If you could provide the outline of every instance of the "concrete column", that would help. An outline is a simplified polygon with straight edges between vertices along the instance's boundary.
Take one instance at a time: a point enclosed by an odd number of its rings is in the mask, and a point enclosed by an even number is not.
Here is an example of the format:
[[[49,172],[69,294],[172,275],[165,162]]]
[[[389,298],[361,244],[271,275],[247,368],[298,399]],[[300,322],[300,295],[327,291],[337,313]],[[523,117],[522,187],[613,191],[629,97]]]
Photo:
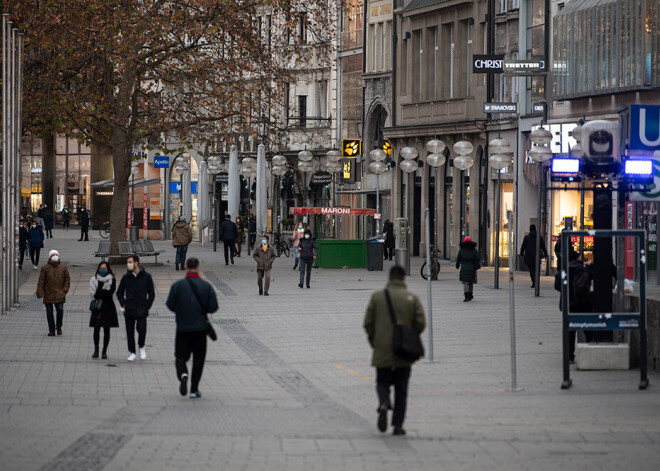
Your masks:
[[[238,155],[238,150],[236,146],[231,146],[230,150],[228,174],[228,212],[234,219],[239,214],[240,192],[240,181]]]
[[[265,146],[261,143],[258,147],[257,156],[257,169],[256,206],[256,210],[255,214],[257,227],[257,234],[259,237],[266,232],[267,226],[267,187],[268,177],[266,171],[266,167]]]

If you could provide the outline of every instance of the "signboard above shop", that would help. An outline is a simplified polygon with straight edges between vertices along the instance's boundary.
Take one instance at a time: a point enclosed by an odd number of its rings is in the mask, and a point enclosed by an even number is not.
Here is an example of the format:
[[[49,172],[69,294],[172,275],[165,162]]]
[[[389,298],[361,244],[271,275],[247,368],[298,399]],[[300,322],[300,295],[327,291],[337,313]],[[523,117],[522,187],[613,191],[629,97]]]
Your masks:
[[[484,113],[518,113],[518,104],[516,103],[490,102],[492,103],[485,102],[483,106]]]
[[[630,150],[641,151],[660,151],[660,105],[630,105],[630,112],[629,145]]]
[[[357,156],[362,154],[361,143],[361,139],[343,139],[342,154],[344,158],[356,158]]]
[[[545,61],[537,59],[531,59],[527,60],[504,60],[502,63],[503,74],[520,75],[534,75],[544,73],[546,72]]]
[[[154,168],[169,168],[169,156],[154,156]]]
[[[505,55],[473,55],[473,73],[502,73],[502,63]]]

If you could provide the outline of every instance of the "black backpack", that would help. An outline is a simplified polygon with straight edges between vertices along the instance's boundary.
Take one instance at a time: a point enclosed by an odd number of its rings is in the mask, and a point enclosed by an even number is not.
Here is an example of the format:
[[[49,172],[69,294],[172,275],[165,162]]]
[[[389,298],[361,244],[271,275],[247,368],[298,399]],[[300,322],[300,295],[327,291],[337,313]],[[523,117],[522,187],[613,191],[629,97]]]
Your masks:
[[[591,288],[591,275],[587,269],[583,267],[579,267],[570,276],[570,282],[569,305],[571,312],[591,312],[593,308]]]

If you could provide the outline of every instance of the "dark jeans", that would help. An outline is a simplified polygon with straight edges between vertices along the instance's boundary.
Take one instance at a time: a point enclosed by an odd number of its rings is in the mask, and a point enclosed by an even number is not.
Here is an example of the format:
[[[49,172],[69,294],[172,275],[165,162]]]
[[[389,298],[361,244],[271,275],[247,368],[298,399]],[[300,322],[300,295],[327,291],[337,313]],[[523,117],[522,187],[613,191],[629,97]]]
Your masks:
[[[384,249],[384,258],[387,260],[392,260],[392,259],[394,255],[394,247],[389,247],[385,246]]]
[[[224,251],[224,255],[226,264],[230,263],[229,262],[230,257],[233,263],[235,247],[234,246],[234,240],[230,239],[225,239],[224,241],[223,239]]]
[[[207,343],[207,335],[204,330],[203,332],[177,332],[175,339],[175,361],[177,376],[179,380],[182,374],[188,374],[187,363],[192,353],[193,359],[191,382],[191,393],[198,392],[198,386],[201,378],[206,355]]]
[[[63,303],[45,303],[46,308],[47,320],[50,332],[55,332],[56,328],[61,330],[63,321]],[[57,318],[56,321],[53,315],[53,306],[55,306]]]
[[[85,241],[89,241],[88,234],[88,226],[81,226],[81,232],[80,239],[78,240],[83,240],[83,236]]]
[[[127,336],[128,349],[130,353],[136,353],[135,342],[135,329],[138,333],[138,344],[139,348],[143,348],[145,344],[147,328],[147,317],[136,318],[125,315],[125,319]]]
[[[32,247],[31,245],[30,250],[30,257],[32,262],[34,266],[38,266],[39,262],[40,250],[42,249],[39,247]]]
[[[302,285],[305,277],[305,271],[306,273],[306,285],[309,286],[310,284],[311,273],[312,267],[314,263],[314,259],[305,259],[301,258],[299,262],[300,278],[299,284]]]
[[[188,245],[184,245],[182,246],[177,246],[176,248],[176,252],[175,263],[180,263],[182,267],[185,267],[186,257],[187,253]]]
[[[68,229],[70,225],[70,219],[63,219],[63,230],[64,228]]]
[[[253,248],[256,240],[256,233],[250,233],[249,236],[249,246]]]
[[[46,237],[47,238],[53,238],[52,232],[52,228],[50,229],[45,229]]]
[[[533,262],[532,264],[528,265],[530,277],[533,285],[534,285],[536,281],[535,270],[536,268]]]
[[[391,409],[390,391],[390,387],[394,385],[394,411],[392,419],[392,425],[396,427],[401,427],[404,421],[407,403],[408,384],[411,371],[411,367],[404,367],[400,368],[377,368],[377,391],[379,399],[379,408],[383,406]]]
[[[19,248],[19,266],[22,267],[24,259],[25,254],[26,252],[26,248]]]

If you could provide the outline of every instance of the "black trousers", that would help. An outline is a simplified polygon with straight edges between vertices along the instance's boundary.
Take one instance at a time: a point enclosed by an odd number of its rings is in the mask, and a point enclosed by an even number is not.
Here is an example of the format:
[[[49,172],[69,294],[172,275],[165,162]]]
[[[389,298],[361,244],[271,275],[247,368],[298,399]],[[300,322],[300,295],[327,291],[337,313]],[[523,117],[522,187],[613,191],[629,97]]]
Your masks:
[[[53,238],[52,232],[52,228],[50,229],[45,229],[46,237],[47,238]]]
[[[20,248],[19,246],[19,266],[22,267],[26,250],[26,247]]]
[[[100,331],[102,328],[104,333],[103,344],[103,353],[105,354],[110,341],[110,327],[101,327],[100,320],[96,322],[93,328],[93,339],[95,348],[95,352],[99,350]]]
[[[533,285],[535,284],[536,280],[536,267],[534,263],[528,265],[530,277]]]
[[[191,383],[191,393],[198,392],[198,388],[204,365],[207,347],[207,335],[205,331],[200,332],[177,332],[175,339],[175,362],[177,379],[180,379],[182,374],[188,374],[187,363],[191,355],[193,356]]]
[[[147,328],[147,317],[136,318],[124,315],[125,319],[127,337],[128,349],[130,353],[136,353],[135,340],[135,329],[138,333],[138,344],[139,348],[143,348],[145,344]]]
[[[42,249],[39,247],[32,247],[31,245],[30,250],[30,257],[32,262],[34,266],[38,266],[39,262],[40,250]]]
[[[224,255],[226,264],[228,264],[231,257],[232,263],[233,261],[235,253],[234,240],[230,239],[225,239],[224,241],[223,239],[224,251]]]
[[[384,249],[384,259],[388,260],[392,260],[392,259],[394,255],[394,247],[389,247],[385,246]]]
[[[85,241],[89,241],[88,234],[88,226],[81,226],[81,232],[80,239],[78,240],[83,240],[83,236]]]
[[[392,425],[396,427],[401,427],[404,421],[407,404],[408,384],[411,371],[411,367],[404,367],[400,368],[377,368],[376,383],[377,381],[377,391],[379,399],[379,407],[386,407],[391,410],[390,389],[394,385],[394,411],[392,419]]]

